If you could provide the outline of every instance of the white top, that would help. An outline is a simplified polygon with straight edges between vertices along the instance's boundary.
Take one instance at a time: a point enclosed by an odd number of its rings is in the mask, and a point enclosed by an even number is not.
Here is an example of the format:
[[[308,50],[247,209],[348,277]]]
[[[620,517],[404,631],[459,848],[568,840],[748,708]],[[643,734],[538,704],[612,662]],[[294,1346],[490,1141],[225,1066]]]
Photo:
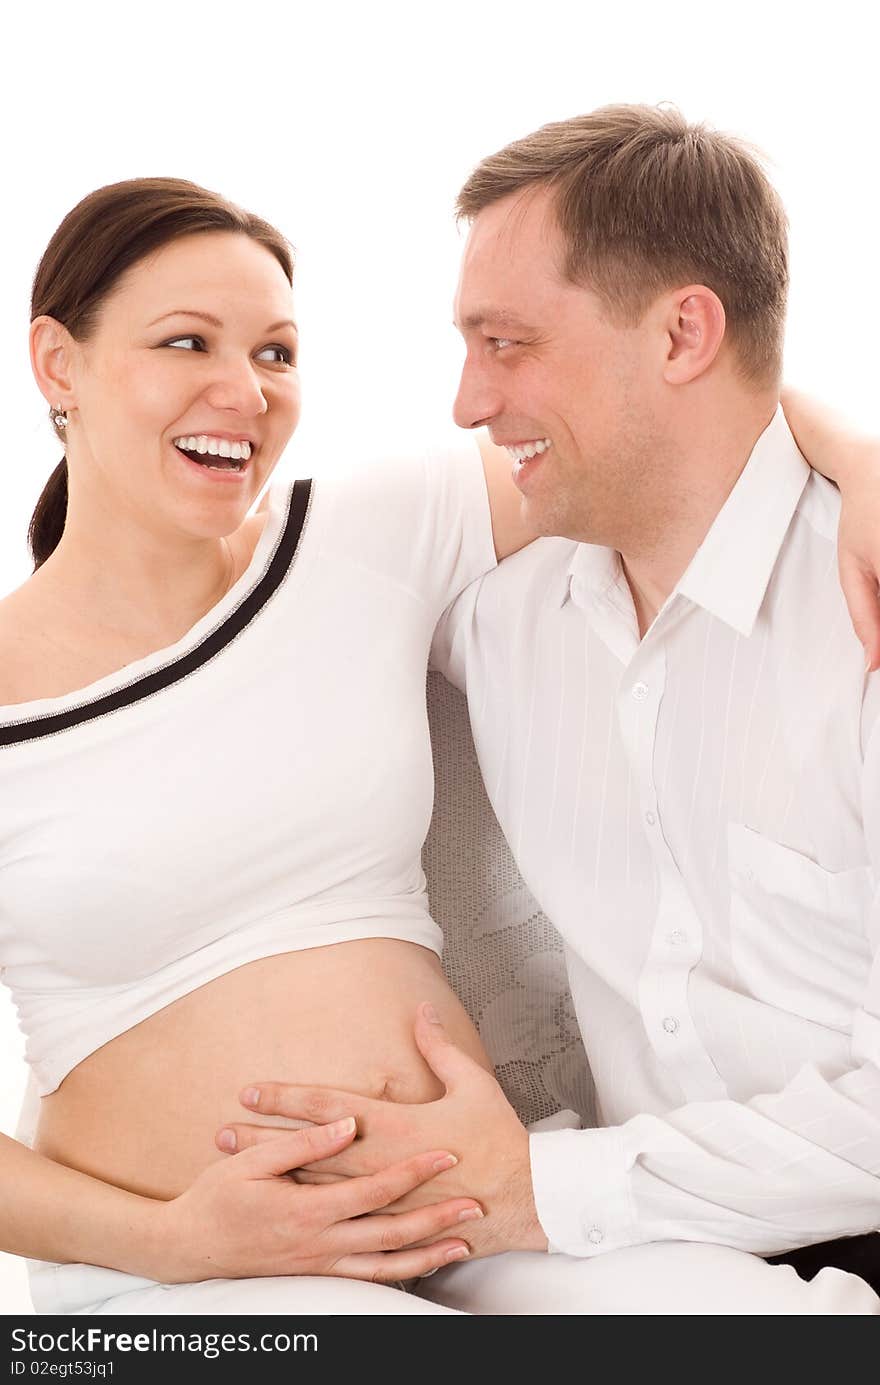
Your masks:
[[[273,491],[268,519],[249,568],[223,600],[176,644],[70,695],[0,710],[0,957],[27,1041],[27,1056],[43,1093],[49,1093],[86,1055],[172,1001],[236,967],[269,955],[365,937],[401,938],[440,951],[441,933],[429,914],[419,856],[431,813],[433,778],[425,708],[426,658],[436,619],[453,596],[495,561],[480,454],[472,444],[463,450],[364,468],[341,481],[299,482]]]
[[[652,1240],[708,1240],[763,1254],[872,1229],[880,1225],[880,920],[876,884],[880,867],[880,679],[864,679],[864,653],[852,630],[836,575],[837,491],[803,462],[780,411],[765,433],[694,559],[641,643],[630,593],[616,552],[560,539],[540,540],[465,592],[440,624],[432,661],[467,691],[478,754],[494,808],[530,889],[565,938],[573,998],[592,1067],[604,1129],[533,1135],[532,1160],[538,1213],[553,1248],[582,1256]]]

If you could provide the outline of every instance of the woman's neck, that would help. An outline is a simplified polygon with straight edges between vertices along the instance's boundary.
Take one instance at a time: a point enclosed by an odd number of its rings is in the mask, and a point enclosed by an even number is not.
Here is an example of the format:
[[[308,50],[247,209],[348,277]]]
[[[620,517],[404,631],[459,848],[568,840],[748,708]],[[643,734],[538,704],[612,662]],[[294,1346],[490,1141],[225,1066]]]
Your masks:
[[[240,573],[233,548],[224,537],[198,538],[164,536],[123,524],[96,526],[82,523],[75,512],[70,514],[59,545],[34,576],[59,610],[66,609],[75,624],[85,622],[108,633],[117,632],[129,642],[160,646],[175,641],[224,597]]]

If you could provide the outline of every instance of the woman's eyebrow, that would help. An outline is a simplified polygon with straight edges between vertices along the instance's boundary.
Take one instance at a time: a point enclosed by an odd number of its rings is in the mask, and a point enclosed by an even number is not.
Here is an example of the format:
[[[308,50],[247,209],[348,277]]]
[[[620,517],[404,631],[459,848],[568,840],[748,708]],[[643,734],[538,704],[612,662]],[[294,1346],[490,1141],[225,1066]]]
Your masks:
[[[219,329],[223,327],[222,321],[214,316],[201,311],[183,308],[172,310],[153,320],[148,326],[153,326],[169,317],[184,316],[197,318]],[[296,332],[298,331],[296,323],[289,319],[283,319],[270,325],[265,330],[269,332],[275,331],[283,327],[290,327]]]

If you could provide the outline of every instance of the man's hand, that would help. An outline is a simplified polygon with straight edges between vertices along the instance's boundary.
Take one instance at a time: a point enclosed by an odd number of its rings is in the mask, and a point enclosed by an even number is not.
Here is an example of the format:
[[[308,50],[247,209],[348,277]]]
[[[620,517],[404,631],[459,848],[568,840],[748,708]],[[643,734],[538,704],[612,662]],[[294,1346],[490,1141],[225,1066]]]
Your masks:
[[[414,1105],[377,1100],[329,1089],[262,1083],[242,1094],[242,1103],[263,1115],[280,1116],[299,1121],[325,1122],[355,1116],[359,1139],[338,1154],[313,1163],[296,1176],[299,1182],[319,1183],[373,1175],[426,1148],[441,1147],[457,1155],[458,1164],[394,1202],[394,1211],[420,1207],[438,1198],[475,1197],[483,1207],[484,1217],[467,1225],[466,1237],[474,1254],[483,1256],[514,1249],[547,1250],[547,1241],[536,1215],[531,1180],[528,1135],[494,1078],[452,1043],[430,1005],[420,1007],[415,1026],[415,1040],[427,1063],[445,1086],[445,1096],[433,1102]],[[251,1124],[236,1124],[217,1133],[218,1148],[241,1150],[279,1138],[279,1129]]]

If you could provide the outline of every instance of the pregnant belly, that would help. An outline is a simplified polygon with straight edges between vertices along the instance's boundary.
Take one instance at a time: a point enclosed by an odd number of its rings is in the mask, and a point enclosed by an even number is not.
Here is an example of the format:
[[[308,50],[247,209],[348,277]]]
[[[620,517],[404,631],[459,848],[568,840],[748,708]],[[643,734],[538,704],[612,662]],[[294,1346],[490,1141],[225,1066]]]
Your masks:
[[[425,999],[433,1002],[453,1039],[486,1067],[491,1067],[474,1028],[446,982],[436,955],[421,946],[395,940],[367,939],[279,955],[247,964],[183,997],[103,1046],[77,1066],[42,1104],[35,1148],[50,1158],[140,1194],[168,1199],[180,1193],[207,1165],[223,1157],[212,1143],[218,1126],[249,1117],[236,1098],[241,1087],[269,1080],[336,1087],[375,1097],[411,1103],[431,1101],[442,1095],[442,1087],[417,1050],[412,1033],[416,1007]]]

